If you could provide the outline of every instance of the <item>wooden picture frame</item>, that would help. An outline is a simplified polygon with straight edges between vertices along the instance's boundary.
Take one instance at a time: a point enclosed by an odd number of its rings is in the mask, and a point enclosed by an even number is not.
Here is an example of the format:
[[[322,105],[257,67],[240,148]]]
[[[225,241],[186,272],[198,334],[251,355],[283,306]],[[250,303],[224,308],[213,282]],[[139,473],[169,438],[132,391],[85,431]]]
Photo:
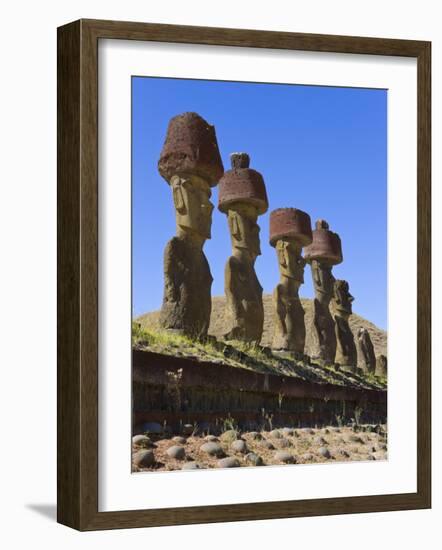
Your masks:
[[[58,360],[58,522],[80,530],[89,530],[248,520],[427,508],[431,507],[431,404],[430,353],[431,347],[430,197],[431,139],[431,42],[418,41],[184,26],[96,20],[80,20],[58,28]],[[223,505],[107,512],[98,512],[98,463],[96,450],[98,442],[98,126],[98,41],[103,38],[290,50],[413,57],[417,59],[418,83],[417,203],[418,217],[418,312],[417,327],[418,357],[417,400],[418,422],[417,493],[412,493]]]

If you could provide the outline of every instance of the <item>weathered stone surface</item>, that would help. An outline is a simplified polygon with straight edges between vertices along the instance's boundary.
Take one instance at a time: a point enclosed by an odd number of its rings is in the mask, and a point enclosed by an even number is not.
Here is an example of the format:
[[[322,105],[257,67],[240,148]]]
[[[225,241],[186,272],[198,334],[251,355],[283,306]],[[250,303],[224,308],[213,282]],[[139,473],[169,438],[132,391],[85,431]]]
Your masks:
[[[321,447],[318,449],[318,453],[325,458],[327,458],[327,459],[331,457],[330,451],[325,447]]]
[[[210,200],[211,193],[210,186],[216,184],[223,170],[215,135],[214,129],[195,113],[185,113],[174,118],[170,122],[167,136],[159,162],[159,171],[171,186],[176,219],[177,235],[168,242],[164,254],[164,290],[163,303],[160,316],[160,324],[163,328],[176,331],[194,338],[206,338],[209,325],[211,308],[211,292],[212,278],[208,262],[202,250],[205,240],[211,237],[211,228],[213,205]]]
[[[343,261],[341,242],[339,235],[329,230],[329,224],[324,220],[316,220],[315,229],[312,233],[313,238],[311,244],[306,247],[304,253],[306,261],[311,262],[315,260],[331,266],[339,264]]]
[[[278,442],[278,447],[281,448],[287,448],[292,446],[292,443],[287,439],[283,437],[284,438],[279,439]]]
[[[293,241],[301,248],[311,244],[313,239],[311,225],[311,220],[309,215],[301,210],[294,208],[279,208],[271,212],[270,217],[270,244],[275,247],[278,240],[284,239],[288,239]]]
[[[268,201],[265,184],[262,175],[255,170],[249,167],[250,159],[248,153],[231,153],[231,163],[232,169],[224,173],[219,182],[219,200],[218,207],[221,212],[226,213],[233,207],[234,209],[238,203],[243,203],[252,206],[256,209],[258,215],[265,213],[268,208]]]
[[[240,467],[240,464],[238,460],[234,457],[227,457],[222,459],[217,462],[217,466],[220,468],[227,468]]]
[[[227,331],[224,337],[228,340],[238,340],[259,343],[262,336],[264,317],[264,312],[262,298],[262,288],[256,275],[254,266],[257,256],[261,254],[259,234],[259,227],[257,223],[257,217],[268,209],[268,202],[264,182],[261,175],[248,167],[248,156],[244,153],[236,153],[231,156],[233,169],[225,173],[219,184],[219,202],[218,209],[227,214],[232,246],[232,256],[228,259],[225,269],[225,291],[226,297],[225,324]],[[245,167],[241,168],[234,168],[239,164]]]
[[[134,446],[144,447],[145,448],[149,447],[153,445],[151,439],[148,437],[144,435],[136,435],[132,437],[132,442]]]
[[[330,312],[329,305],[333,295],[335,279],[332,274],[332,266],[342,262],[343,258],[340,238],[337,234],[330,231],[328,223],[323,220],[318,220],[313,235],[313,242],[304,249],[304,257],[311,265],[312,274],[315,291],[314,312],[311,330],[313,344],[312,359],[326,365],[334,364],[336,352],[336,343],[335,324]]]
[[[178,445],[174,445],[167,450],[167,454],[168,456],[177,460],[183,460],[185,457],[185,451],[184,447]]]
[[[255,453],[251,452],[246,455],[245,458],[247,462],[255,466],[260,466],[264,465],[264,463],[262,457],[261,457]]]
[[[205,439],[208,442],[217,442],[218,440],[219,439],[215,436],[210,434],[206,436]]]
[[[386,356],[381,354],[377,357],[376,358],[376,363],[375,372],[376,376],[385,377],[387,376],[387,358]]]
[[[273,210],[270,217],[270,243],[276,249],[280,274],[280,281],[273,292],[274,322],[274,331],[272,343],[272,349],[294,351],[301,359],[304,355],[305,339],[306,335],[304,319],[305,313],[299,298],[299,287],[304,281],[304,270],[305,262],[301,254],[302,247],[310,243],[312,239],[310,216],[301,210],[290,208]]]
[[[353,334],[349,324],[349,318],[352,313],[352,303],[354,299],[349,290],[348,282],[343,280],[335,280],[332,304],[332,310],[334,315],[336,340],[337,344],[335,359],[335,363],[344,366],[356,369],[357,365],[357,352]]]
[[[182,445],[186,443],[187,441],[185,437],[179,436],[175,436],[171,439],[175,442]]]
[[[215,456],[220,457],[224,456],[224,452],[223,449],[219,443],[213,442],[208,442],[203,444],[200,448],[200,450],[212,456]]]
[[[311,328],[312,340],[312,360],[316,361],[324,365],[333,365],[335,360],[336,352],[336,337],[334,323],[332,316],[327,305],[315,298],[313,302],[313,316]]]
[[[282,450],[278,451],[274,454],[274,459],[278,462],[280,462],[288,464],[292,464],[296,462],[295,457],[290,453],[286,451]]]
[[[247,451],[247,447],[246,442],[240,439],[232,442],[231,447],[232,451],[240,453],[246,453]]]
[[[155,462],[155,457],[153,451],[149,450],[141,450],[133,455],[132,460],[135,465],[139,467],[149,467],[154,465],[156,461]]]
[[[260,442],[260,446],[263,448],[270,450],[272,450],[275,448],[273,444],[268,440],[264,440]]]
[[[163,302],[160,317],[160,325],[164,328],[173,330],[193,338],[204,338],[207,334],[210,321],[211,305],[211,292],[212,278],[207,260],[202,250],[194,246],[188,239],[180,237],[173,237],[166,246],[164,257],[164,280],[165,284]]]
[[[368,330],[364,328],[360,328],[358,332],[358,336],[357,340],[358,344],[358,367],[363,369],[363,371],[371,373],[375,373],[376,361],[373,345]]]
[[[273,430],[269,432],[269,437],[276,439],[278,439],[282,438],[282,435],[280,431],[276,429]]]
[[[208,181],[211,186],[216,185],[224,171],[216,137],[215,128],[207,123],[198,113],[186,112],[172,118],[169,123],[165,142],[162,149],[158,165],[159,173],[169,182],[173,175],[194,174]]]

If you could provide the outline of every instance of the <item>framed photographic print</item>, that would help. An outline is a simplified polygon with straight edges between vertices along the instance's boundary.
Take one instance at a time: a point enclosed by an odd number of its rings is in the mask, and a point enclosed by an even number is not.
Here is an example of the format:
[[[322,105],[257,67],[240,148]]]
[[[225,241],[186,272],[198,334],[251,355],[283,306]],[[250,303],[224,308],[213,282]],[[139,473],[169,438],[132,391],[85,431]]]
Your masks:
[[[80,530],[89,530],[427,508],[431,505],[430,444],[430,85],[430,42],[90,20],[80,20],[58,28],[58,521]]]

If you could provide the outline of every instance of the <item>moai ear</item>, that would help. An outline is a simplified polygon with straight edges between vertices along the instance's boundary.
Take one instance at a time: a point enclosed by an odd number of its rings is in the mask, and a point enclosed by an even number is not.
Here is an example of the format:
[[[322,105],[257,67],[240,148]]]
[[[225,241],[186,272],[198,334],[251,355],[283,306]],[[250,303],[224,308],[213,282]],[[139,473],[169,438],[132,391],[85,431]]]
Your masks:
[[[174,205],[176,209],[180,214],[184,214],[186,210],[186,206],[185,204],[184,197],[181,185],[174,184],[172,188],[173,192],[173,197]]]

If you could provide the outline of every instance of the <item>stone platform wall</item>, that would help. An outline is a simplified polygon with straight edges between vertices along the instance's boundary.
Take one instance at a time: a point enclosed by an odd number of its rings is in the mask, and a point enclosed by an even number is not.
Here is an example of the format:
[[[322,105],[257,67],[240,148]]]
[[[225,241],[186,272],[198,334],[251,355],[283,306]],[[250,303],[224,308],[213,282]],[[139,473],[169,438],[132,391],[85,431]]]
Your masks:
[[[346,422],[360,412],[360,423],[384,423],[387,416],[387,392],[383,390],[366,390],[329,384],[316,384],[296,378],[259,373],[246,369],[134,350],[133,355],[133,422],[135,431],[145,422],[165,423],[174,430],[181,424],[191,423],[219,425],[229,417],[241,425],[252,427],[260,427],[271,421],[273,425],[311,426],[337,424],[339,418]]]

